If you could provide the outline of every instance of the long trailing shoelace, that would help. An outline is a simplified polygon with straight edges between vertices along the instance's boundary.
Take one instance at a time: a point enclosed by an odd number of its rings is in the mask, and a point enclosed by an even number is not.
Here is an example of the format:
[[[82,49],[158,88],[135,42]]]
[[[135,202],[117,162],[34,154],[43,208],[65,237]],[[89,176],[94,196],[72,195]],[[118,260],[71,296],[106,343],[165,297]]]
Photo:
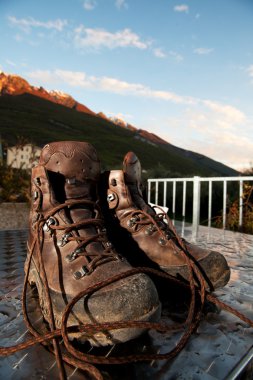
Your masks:
[[[200,320],[204,304],[206,300],[233,314],[253,328],[253,321],[238,311],[219,300],[205,289],[205,281],[199,269],[191,259],[183,240],[179,237],[173,225],[164,212],[154,218],[141,210],[134,211],[141,213],[160,230],[159,224],[163,218],[168,219],[169,227],[182,250],[189,272],[189,285],[162,271],[145,267],[134,268],[97,283],[80,292],[66,306],[62,316],[61,329],[56,329],[51,298],[44,264],[42,251],[44,235],[43,226],[48,218],[64,207],[70,207],[74,205],[83,203],[83,201],[69,201],[62,205],[55,207],[36,223],[36,234],[27,258],[27,269],[24,280],[22,300],[24,319],[28,329],[33,337],[25,342],[9,347],[0,347],[0,356],[6,356],[40,343],[44,345],[55,354],[60,379],[66,379],[66,375],[63,362],[79,368],[83,370],[96,380],[103,380],[103,375],[94,365],[101,364],[119,364],[142,361],[169,360],[176,356],[183,348],[198,325]],[[168,281],[173,282],[190,290],[191,298],[186,319],[183,323],[173,325],[162,322],[150,322],[134,321],[82,324],[68,327],[68,318],[75,304],[82,298],[110,284],[138,273],[144,273],[162,278]],[[78,332],[91,336],[101,331],[134,327],[142,329],[154,329],[160,332],[182,331],[182,334],[176,346],[170,351],[166,353],[146,354],[104,357],[89,354],[75,348],[69,338],[69,333]],[[29,273],[35,249],[38,254],[38,258],[41,269],[40,275],[45,289],[46,301],[49,306],[49,323],[50,331],[42,336],[35,328],[29,318],[27,311],[27,292]],[[91,219],[67,226],[70,230],[95,222]],[[109,249],[106,253],[106,259],[115,259],[115,254]],[[59,344],[59,339],[63,339],[65,348],[64,353]],[[77,236],[79,244],[88,243]],[[194,276],[198,279],[200,285],[196,286]],[[94,266],[99,265],[99,260],[95,260]],[[94,236],[94,240],[103,238],[100,236]],[[99,217],[96,222],[101,225]],[[59,230],[61,226],[52,227]],[[201,301],[196,303],[197,298]]]

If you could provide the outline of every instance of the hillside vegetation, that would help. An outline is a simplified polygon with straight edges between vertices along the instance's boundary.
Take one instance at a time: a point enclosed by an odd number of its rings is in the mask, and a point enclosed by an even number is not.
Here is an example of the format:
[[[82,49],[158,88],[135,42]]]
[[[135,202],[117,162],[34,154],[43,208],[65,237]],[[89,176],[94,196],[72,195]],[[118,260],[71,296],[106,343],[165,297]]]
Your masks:
[[[107,120],[95,115],[77,111],[49,101],[30,94],[0,96],[0,131],[2,139],[7,146],[14,145],[22,138],[41,147],[48,142],[63,140],[76,140],[87,141],[94,145],[99,154],[103,169],[116,169],[121,167],[124,154],[131,150],[135,152],[141,161],[143,168],[149,177],[164,177],[185,176],[189,177],[195,175],[209,176],[226,175],[237,175],[236,171],[204,156],[195,154],[195,158],[191,157],[194,153],[177,148],[170,144],[166,145],[154,145],[149,142],[140,140],[135,132],[118,126]]]

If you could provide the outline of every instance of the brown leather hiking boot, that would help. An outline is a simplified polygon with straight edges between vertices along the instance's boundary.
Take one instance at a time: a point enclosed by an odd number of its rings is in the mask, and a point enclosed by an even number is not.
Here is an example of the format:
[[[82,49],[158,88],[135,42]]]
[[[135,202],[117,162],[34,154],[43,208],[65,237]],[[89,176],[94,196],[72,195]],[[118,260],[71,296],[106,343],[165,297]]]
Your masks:
[[[46,320],[50,320],[50,310],[46,294],[45,280],[43,280],[43,270],[46,275],[56,327],[60,328],[63,312],[69,302],[82,291],[92,286],[118,274],[123,274],[132,268],[127,261],[118,254],[112,246],[107,237],[97,200],[97,184],[100,174],[100,163],[95,150],[89,143],[81,142],[55,142],[45,146],[42,151],[39,164],[33,168],[31,181],[33,198],[30,215],[30,226],[28,242],[28,255],[25,266],[26,274],[29,270],[28,282],[37,286],[42,312]],[[113,322],[133,320],[138,321],[157,321],[160,317],[160,304],[155,286],[148,276],[144,274],[135,274],[119,280],[80,299],[74,306],[68,320],[68,326],[86,323],[96,323]],[[127,341],[138,336],[143,330],[135,328],[124,328],[115,330],[99,332],[92,336],[79,333],[71,334],[81,340],[89,340],[92,345],[104,345]],[[29,266],[29,256],[31,261]]]
[[[197,266],[204,278],[206,287],[212,290],[222,287],[229,281],[230,275],[230,270],[226,261],[223,255],[217,252],[203,249],[184,240],[179,237],[167,215],[161,211],[157,214],[154,209],[145,201],[142,195],[141,182],[141,165],[135,153],[129,152],[125,157],[123,164],[123,170],[112,170],[111,172],[105,173],[102,187],[107,188],[107,194],[104,193],[103,198],[107,197],[110,213],[105,207],[105,214],[108,221],[108,227],[113,226],[108,232],[111,240],[118,249],[122,246],[123,251],[130,263],[137,266],[144,265],[151,266],[155,268],[159,268],[175,277],[180,277],[189,280],[189,271],[187,263],[187,256]]]

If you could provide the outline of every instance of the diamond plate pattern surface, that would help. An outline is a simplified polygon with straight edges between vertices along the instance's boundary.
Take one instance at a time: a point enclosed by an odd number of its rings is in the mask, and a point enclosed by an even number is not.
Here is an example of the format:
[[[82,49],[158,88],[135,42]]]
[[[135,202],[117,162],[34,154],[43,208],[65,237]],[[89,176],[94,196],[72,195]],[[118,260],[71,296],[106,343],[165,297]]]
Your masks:
[[[247,352],[253,347],[253,329],[229,313],[211,307],[205,314],[197,330],[193,335],[182,352],[170,362],[162,361],[115,366],[109,366],[101,368],[106,379],[148,379],[212,380],[217,379],[231,379],[229,374]],[[25,340],[30,337],[23,321],[21,298],[23,282],[23,267],[26,254],[26,248],[27,230],[1,230],[0,235],[0,341],[1,346],[13,345]],[[232,275],[229,284],[224,288],[216,292],[217,296],[223,301],[244,313],[253,320],[253,236],[214,229],[200,227],[196,244],[214,249],[225,255],[232,269]],[[58,375],[54,356],[40,345],[31,348],[7,357],[0,358],[0,379],[57,379]],[[168,334],[161,334],[151,331],[144,336],[120,347],[116,346],[99,350],[90,348],[90,352],[109,356],[118,352],[127,354],[136,351],[167,352],[174,347],[180,337],[180,333]],[[180,319],[180,315],[183,311],[175,300],[174,290],[165,284],[166,301],[163,305],[163,319],[168,321],[169,317],[173,316]],[[38,329],[43,332],[46,328],[39,310],[37,295],[29,288],[29,314]],[[86,378],[84,373],[76,368],[66,366],[68,378],[75,380]],[[183,229],[181,225],[177,225],[178,230],[182,233],[187,240],[191,240],[191,229],[189,225]],[[251,374],[247,379],[252,379]]]

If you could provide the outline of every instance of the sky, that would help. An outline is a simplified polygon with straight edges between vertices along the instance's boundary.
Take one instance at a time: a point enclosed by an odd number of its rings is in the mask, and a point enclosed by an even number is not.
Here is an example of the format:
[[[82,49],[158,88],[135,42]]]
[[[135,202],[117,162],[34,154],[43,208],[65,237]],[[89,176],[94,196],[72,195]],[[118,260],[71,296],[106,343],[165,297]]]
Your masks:
[[[152,132],[174,145],[206,155],[238,170],[247,169],[253,165],[253,0],[61,0],[0,0],[0,70],[6,73],[20,75],[35,86],[42,86],[48,90],[59,90],[69,94],[95,112],[102,112],[109,116],[116,116],[139,128]]]

